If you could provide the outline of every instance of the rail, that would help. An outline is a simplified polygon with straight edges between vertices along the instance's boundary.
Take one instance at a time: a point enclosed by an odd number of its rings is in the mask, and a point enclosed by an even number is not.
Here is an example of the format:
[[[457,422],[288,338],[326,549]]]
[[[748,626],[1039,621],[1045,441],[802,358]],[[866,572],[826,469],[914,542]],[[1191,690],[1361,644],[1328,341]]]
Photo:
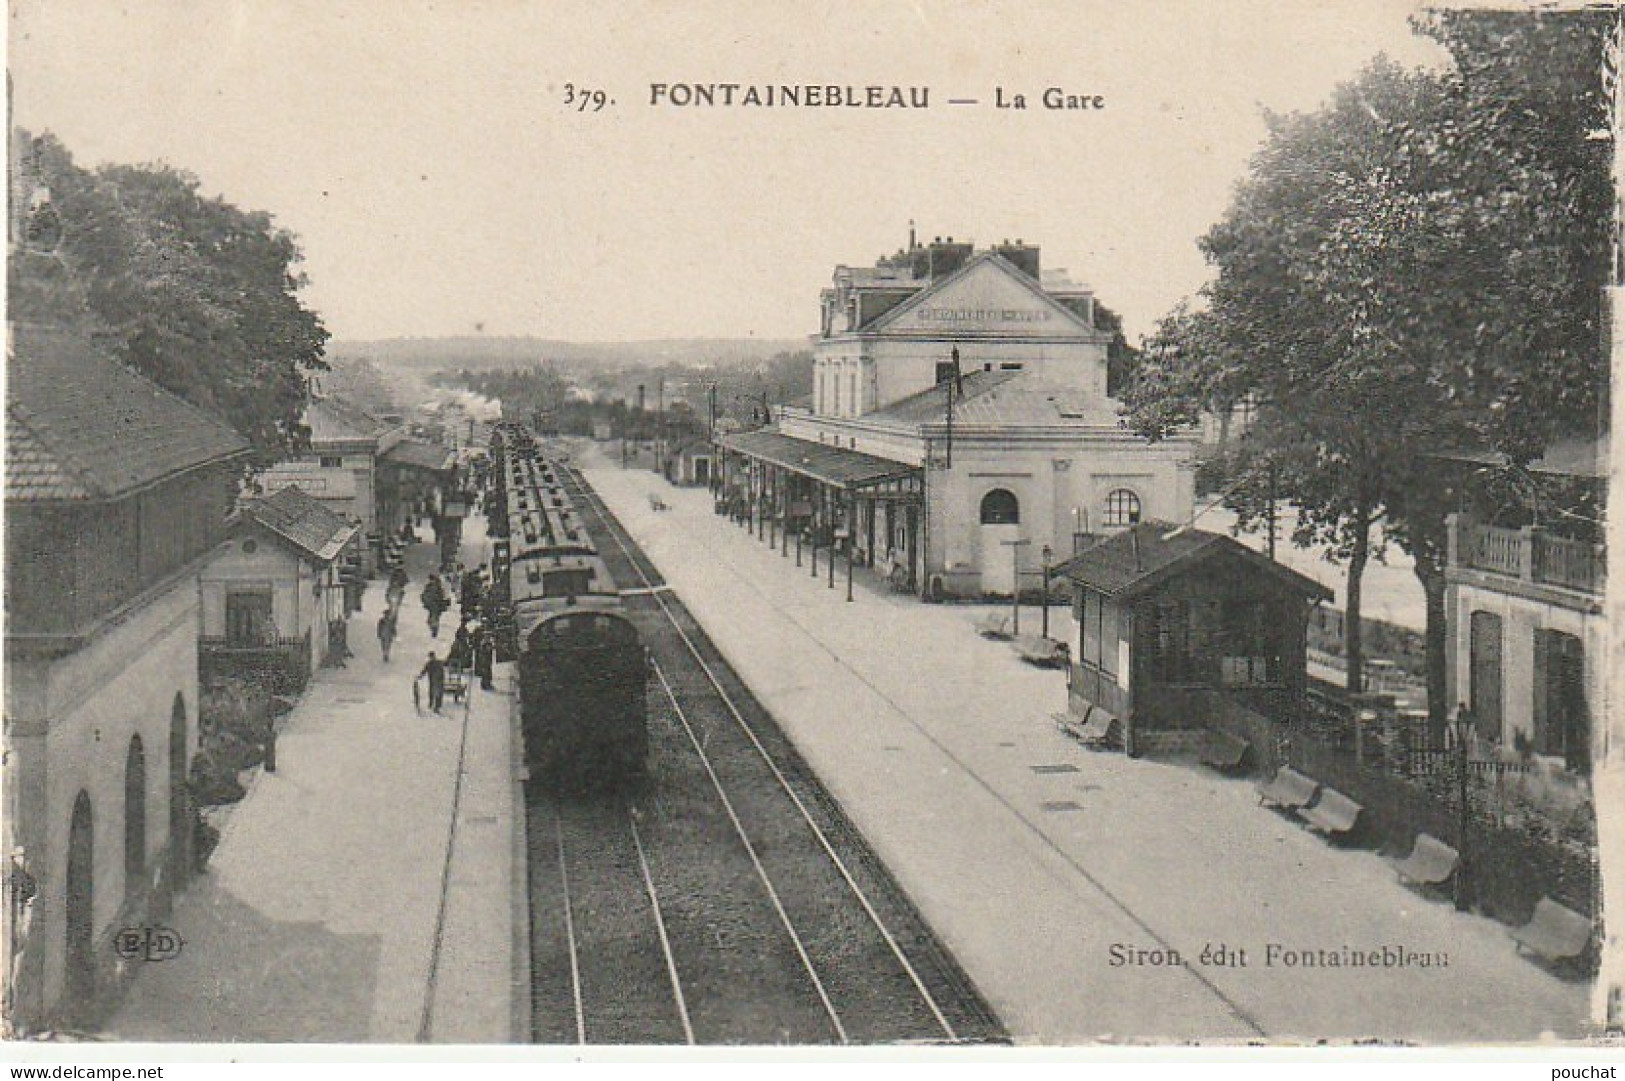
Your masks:
[[[695,644],[611,521],[596,493],[589,489],[575,469],[570,474],[578,490],[651,594],[732,717],[793,803],[827,856],[886,944],[948,1040],[955,1041],[958,1035],[915,967],[882,919],[848,867],[835,850],[833,844],[779,768]],[[845,1042],[844,1029],[819,985],[819,994],[829,1009],[837,1031]],[[701,755],[710,773],[711,767],[702,750]],[[657,668],[669,695],[671,689]]]

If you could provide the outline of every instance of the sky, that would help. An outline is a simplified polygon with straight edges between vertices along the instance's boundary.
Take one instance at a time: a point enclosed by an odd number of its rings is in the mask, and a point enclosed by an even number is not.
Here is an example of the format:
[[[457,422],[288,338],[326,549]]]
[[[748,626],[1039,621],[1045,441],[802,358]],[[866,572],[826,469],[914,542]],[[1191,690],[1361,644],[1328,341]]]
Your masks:
[[[1381,51],[1404,64],[1442,65],[1442,52],[1407,27],[1414,4],[1384,0],[1078,0],[1024,3],[869,0],[865,2],[521,2],[517,0],[12,0],[9,45],[15,123],[57,133],[81,164],[164,161],[197,174],[206,192],[272,215],[300,238],[310,283],[303,295],[338,339],[485,334],[604,341],[675,337],[801,337],[818,330],[818,296],[837,264],[864,265],[906,243],[911,219],[921,237],[1038,243],[1045,267],[1065,267],[1123,315],[1133,339],[1208,277],[1195,241],[1220,217],[1264,134],[1263,111],[1310,110]],[[784,83],[929,87],[930,108],[911,110],[651,106],[652,83]],[[1104,99],[1101,109],[1044,110],[1037,99],[1047,86]],[[565,102],[570,89],[602,89],[613,104],[583,112]],[[1026,97],[1027,111],[993,107],[997,87]]]

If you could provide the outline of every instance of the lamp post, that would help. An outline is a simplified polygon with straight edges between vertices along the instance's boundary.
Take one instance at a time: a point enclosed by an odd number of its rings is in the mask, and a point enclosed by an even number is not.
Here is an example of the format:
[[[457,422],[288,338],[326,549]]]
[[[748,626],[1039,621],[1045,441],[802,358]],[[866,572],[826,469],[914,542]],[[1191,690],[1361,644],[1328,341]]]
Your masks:
[[[1473,717],[1465,703],[1460,703],[1457,709],[1453,724],[1458,754],[1459,803],[1458,814],[1458,842],[1459,848],[1454,887],[1454,901],[1457,911],[1466,911],[1471,903],[1467,880],[1470,864],[1468,851],[1470,822],[1469,791],[1469,757],[1468,746],[1473,730]]]
[[[1048,586],[1050,578],[1050,568],[1053,555],[1053,548],[1047,544],[1041,547],[1042,581],[1041,585],[1042,603],[1042,637],[1047,639],[1049,635],[1049,601]]]

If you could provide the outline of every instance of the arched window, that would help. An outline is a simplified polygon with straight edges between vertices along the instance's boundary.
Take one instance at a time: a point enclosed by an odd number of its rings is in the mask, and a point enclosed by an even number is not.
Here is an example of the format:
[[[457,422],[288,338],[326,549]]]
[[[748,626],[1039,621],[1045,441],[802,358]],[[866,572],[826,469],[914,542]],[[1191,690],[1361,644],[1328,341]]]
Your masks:
[[[1108,494],[1105,504],[1104,525],[1108,527],[1123,527],[1139,523],[1141,515],[1141,504],[1139,498],[1132,490],[1121,488],[1112,491]]]
[[[1019,506],[1016,498],[1010,491],[1001,488],[991,490],[985,494],[980,505],[980,520],[983,525],[998,524],[1019,524]]]
[[[135,894],[146,870],[146,785],[144,749],[139,735],[133,735],[130,741],[127,755],[125,785],[125,889],[127,897]]]

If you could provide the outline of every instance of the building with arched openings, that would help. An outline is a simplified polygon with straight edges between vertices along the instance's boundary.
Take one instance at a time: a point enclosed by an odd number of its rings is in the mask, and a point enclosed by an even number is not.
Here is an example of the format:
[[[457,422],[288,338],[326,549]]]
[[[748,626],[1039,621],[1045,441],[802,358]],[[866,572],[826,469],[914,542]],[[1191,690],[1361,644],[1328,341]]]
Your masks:
[[[17,325],[12,331],[7,372],[5,721],[4,840],[11,862],[6,882],[6,1002],[9,1018],[23,1033],[43,1025],[91,1024],[119,966],[114,937],[121,927],[147,925],[162,910],[190,867],[186,775],[196,739],[200,570],[222,539],[248,445],[230,429],[107,357],[86,339],[64,332]]]
[[[1039,588],[1045,548],[1056,562],[1145,518],[1184,522],[1193,512],[1195,435],[1150,443],[1127,430],[1107,389],[1108,334],[1090,289],[1041,266],[1039,248],[1017,241],[982,251],[949,238],[910,247],[864,268],[840,266],[821,298],[821,330],[814,344],[814,395],[808,407],[779,406],[770,429],[722,436],[721,486],[728,501],[760,524],[834,546],[899,587],[931,596],[1005,595]]]

